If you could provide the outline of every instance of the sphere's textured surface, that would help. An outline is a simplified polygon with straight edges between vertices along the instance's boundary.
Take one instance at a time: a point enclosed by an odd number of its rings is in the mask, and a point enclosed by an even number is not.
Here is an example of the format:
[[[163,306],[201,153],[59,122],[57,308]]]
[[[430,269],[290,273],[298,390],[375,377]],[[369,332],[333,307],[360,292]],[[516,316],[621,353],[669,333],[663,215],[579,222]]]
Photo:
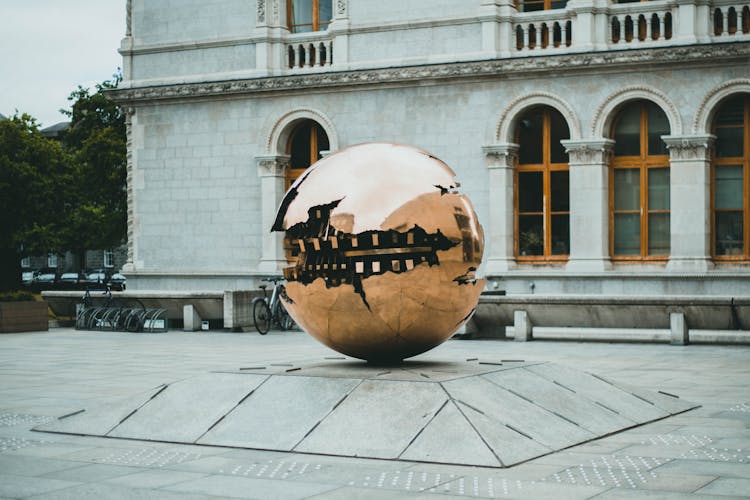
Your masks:
[[[483,254],[483,232],[470,201],[456,190],[455,174],[446,164],[422,150],[400,144],[370,143],[346,148],[317,162],[292,185],[281,204],[273,229],[286,232],[285,242],[291,266],[284,271],[287,281],[285,305],[297,323],[320,342],[346,355],[369,360],[399,360],[422,353],[444,342],[469,318],[477,304],[484,282],[473,277]]]

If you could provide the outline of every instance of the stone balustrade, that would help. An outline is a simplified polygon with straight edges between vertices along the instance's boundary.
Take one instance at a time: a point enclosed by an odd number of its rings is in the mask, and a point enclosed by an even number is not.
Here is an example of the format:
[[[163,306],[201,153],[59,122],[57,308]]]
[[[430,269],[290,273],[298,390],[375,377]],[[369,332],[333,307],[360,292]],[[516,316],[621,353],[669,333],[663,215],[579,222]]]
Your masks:
[[[515,47],[517,51],[525,52],[532,51],[543,51],[547,53],[554,51],[563,51],[572,44],[573,28],[572,12],[564,9],[557,9],[530,13],[520,13],[513,16],[513,32],[515,36]]]
[[[309,33],[304,36],[293,35],[289,37],[285,46],[287,63],[289,69],[294,70],[331,67],[333,60],[333,37],[324,32]]]

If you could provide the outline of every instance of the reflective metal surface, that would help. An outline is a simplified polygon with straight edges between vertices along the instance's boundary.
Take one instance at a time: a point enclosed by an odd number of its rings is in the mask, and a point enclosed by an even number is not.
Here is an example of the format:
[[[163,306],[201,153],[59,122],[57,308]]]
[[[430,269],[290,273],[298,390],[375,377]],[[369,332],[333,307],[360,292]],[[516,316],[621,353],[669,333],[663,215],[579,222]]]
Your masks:
[[[469,199],[458,192],[454,172],[444,163],[426,152],[409,146],[385,143],[367,143],[346,148],[319,161],[298,178],[282,201],[273,230],[286,232],[285,243],[290,263],[284,274],[287,279],[285,305],[297,323],[322,343],[346,355],[374,361],[399,360],[425,352],[446,340],[471,316],[485,283],[473,276],[481,261],[483,250],[483,233]]]

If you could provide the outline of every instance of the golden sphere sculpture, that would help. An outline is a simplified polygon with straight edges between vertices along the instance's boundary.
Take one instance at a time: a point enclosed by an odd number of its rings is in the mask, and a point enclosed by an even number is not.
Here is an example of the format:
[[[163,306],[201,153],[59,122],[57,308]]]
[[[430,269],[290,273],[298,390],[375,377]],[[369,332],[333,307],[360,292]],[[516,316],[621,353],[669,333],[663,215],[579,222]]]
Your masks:
[[[288,284],[282,298],[289,313],[302,328],[319,341],[342,354],[370,361],[384,362],[397,361],[422,353],[444,342],[471,317],[485,283],[474,276],[483,255],[483,232],[469,199],[458,192],[454,172],[443,162],[425,151],[406,145],[387,143],[366,143],[347,148],[323,158],[308,169],[293,183],[282,201],[272,231],[285,231],[284,242],[290,265],[283,272]]]

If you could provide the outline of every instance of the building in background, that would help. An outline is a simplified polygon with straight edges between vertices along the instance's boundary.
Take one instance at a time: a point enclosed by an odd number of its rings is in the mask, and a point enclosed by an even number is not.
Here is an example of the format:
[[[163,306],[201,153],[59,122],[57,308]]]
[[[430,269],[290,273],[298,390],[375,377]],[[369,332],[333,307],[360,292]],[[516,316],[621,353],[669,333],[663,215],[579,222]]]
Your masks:
[[[487,238],[483,272],[490,288],[516,293],[707,294],[747,293],[750,283],[750,8],[749,0],[689,0],[616,3],[608,0],[381,0],[184,0],[177,4],[130,0],[122,53],[124,82],[109,95],[126,108],[128,117],[128,247],[126,269],[130,289],[237,289],[254,287],[259,276],[279,273],[286,260],[280,235],[269,233],[277,208],[289,183],[320,156],[363,141],[394,141],[422,147],[450,164],[476,208]]]

